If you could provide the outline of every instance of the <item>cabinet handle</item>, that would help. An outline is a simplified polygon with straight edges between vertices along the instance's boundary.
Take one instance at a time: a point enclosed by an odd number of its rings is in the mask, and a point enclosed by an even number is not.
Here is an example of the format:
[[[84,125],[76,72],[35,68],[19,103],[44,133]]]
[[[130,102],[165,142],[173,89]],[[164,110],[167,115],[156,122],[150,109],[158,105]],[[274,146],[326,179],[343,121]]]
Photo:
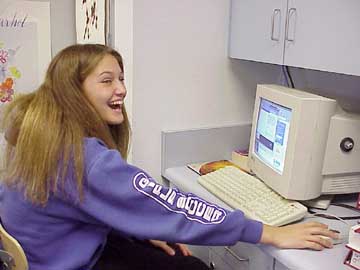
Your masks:
[[[228,252],[235,258],[239,261],[244,261],[242,262],[246,261],[249,262],[249,258],[242,258],[239,256],[232,250],[228,247],[225,247],[225,250]]]
[[[216,267],[215,263],[211,261],[209,264],[211,270],[217,269],[216,268]]]
[[[295,9],[297,8],[290,8],[288,11],[286,22],[286,27],[285,40],[293,42],[294,40],[295,42],[295,24],[294,27],[294,33],[293,38],[289,38],[290,19],[294,13],[296,15],[297,10]],[[295,22],[296,24],[296,19]]]
[[[279,41],[279,35],[276,39],[274,36],[275,20],[276,15],[279,14],[281,16],[281,10],[279,9],[274,9],[272,16],[272,21],[271,36],[271,40],[275,41]],[[281,17],[279,18],[281,19]]]

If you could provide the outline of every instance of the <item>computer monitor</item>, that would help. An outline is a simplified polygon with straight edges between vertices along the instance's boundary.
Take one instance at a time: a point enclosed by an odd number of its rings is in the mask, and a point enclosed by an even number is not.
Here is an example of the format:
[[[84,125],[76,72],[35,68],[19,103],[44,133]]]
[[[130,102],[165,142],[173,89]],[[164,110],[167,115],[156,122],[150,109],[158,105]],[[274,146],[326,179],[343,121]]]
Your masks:
[[[360,115],[343,112],[335,100],[303,91],[276,85],[258,85],[256,95],[249,151],[249,166],[252,172],[274,190],[287,199],[300,200],[308,200],[316,198],[323,194],[336,194],[360,192]]]

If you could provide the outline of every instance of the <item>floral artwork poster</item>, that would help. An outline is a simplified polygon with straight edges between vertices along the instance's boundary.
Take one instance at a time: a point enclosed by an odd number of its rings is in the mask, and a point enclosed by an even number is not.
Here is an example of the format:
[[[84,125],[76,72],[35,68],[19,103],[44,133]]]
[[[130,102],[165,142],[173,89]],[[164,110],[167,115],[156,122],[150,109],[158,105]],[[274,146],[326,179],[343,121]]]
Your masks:
[[[28,23],[26,27],[15,30],[6,28],[1,30],[3,34],[0,38],[0,102],[2,105],[11,101],[15,93],[27,92],[31,91],[37,87],[39,83],[38,52],[37,42],[33,38],[37,36],[37,31],[35,23]],[[20,40],[27,40],[25,43]]]
[[[39,85],[45,74],[46,68],[51,59],[50,20],[50,4],[47,2],[25,1],[12,1],[4,0],[0,7],[0,106],[5,103],[10,102],[15,94],[23,92],[29,92],[35,90]]]

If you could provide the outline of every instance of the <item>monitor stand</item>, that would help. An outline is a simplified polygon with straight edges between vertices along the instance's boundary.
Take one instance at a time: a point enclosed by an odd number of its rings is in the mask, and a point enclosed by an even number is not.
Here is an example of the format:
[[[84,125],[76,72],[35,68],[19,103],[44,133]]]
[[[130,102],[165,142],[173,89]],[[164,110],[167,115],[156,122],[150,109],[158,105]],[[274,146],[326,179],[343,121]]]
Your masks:
[[[322,195],[319,197],[311,200],[303,201],[299,201],[303,204],[308,207],[313,208],[324,209],[324,210],[328,208],[331,202],[334,197],[334,195]]]

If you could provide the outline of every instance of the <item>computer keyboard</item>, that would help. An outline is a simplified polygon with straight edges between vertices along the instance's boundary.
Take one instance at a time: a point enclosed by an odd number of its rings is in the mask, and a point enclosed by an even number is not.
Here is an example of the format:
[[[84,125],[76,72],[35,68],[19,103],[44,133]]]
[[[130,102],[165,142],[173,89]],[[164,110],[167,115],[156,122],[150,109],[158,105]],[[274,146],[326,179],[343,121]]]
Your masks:
[[[230,206],[236,209],[240,209],[249,218],[261,221],[266,224],[276,226],[284,225],[298,220],[304,217],[307,212],[307,208],[298,202],[285,199],[275,192],[264,183],[257,178],[233,166],[228,166],[198,177],[198,182],[208,190]]]

